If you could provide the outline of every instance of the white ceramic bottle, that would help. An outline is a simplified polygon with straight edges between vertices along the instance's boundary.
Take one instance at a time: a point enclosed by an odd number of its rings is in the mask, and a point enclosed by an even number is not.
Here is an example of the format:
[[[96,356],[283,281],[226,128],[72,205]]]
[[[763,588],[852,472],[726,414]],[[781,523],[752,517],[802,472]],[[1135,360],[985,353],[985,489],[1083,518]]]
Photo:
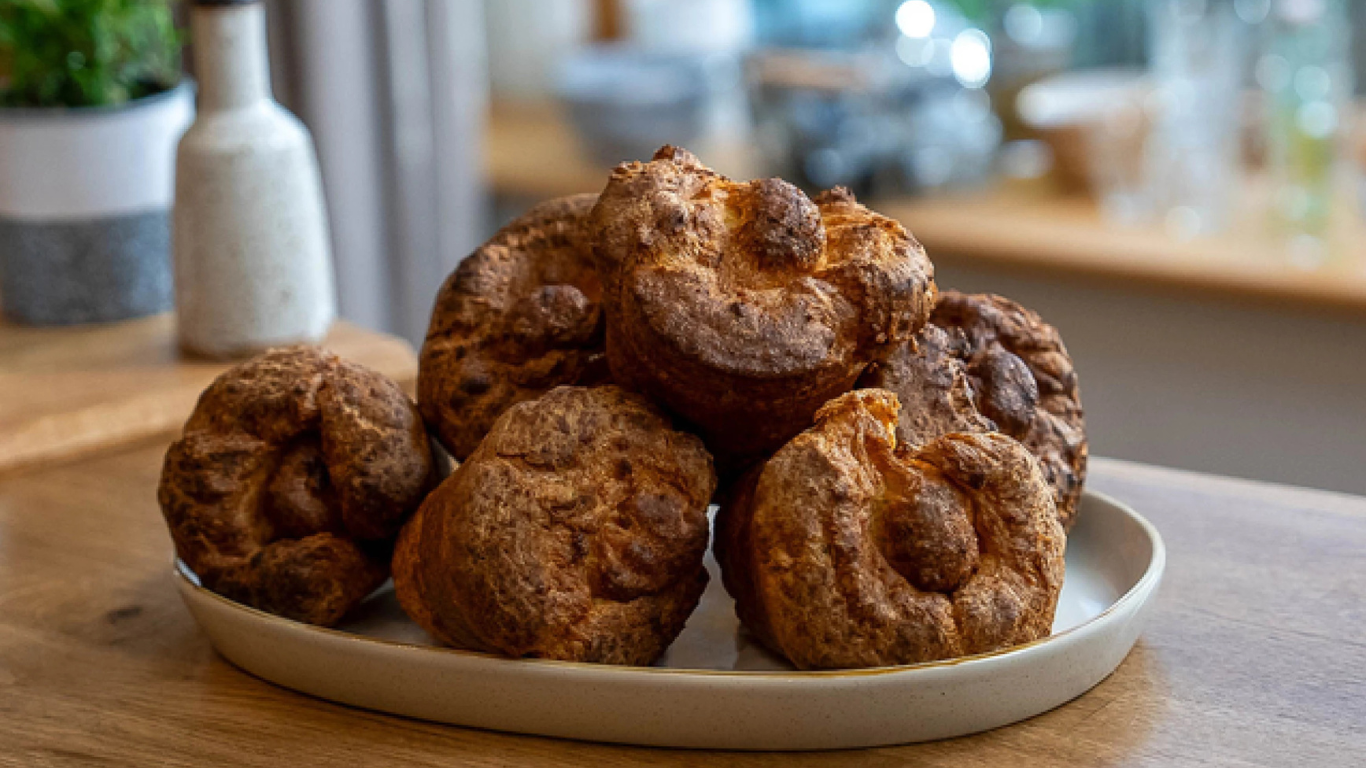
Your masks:
[[[264,9],[258,0],[194,0],[191,16],[195,66],[200,88],[198,118],[182,138],[177,151],[173,244],[180,345],[189,352],[219,358],[246,356],[274,345],[322,340],[335,316],[335,296],[327,222],[315,152],[310,134],[300,121],[273,100],[269,83]]]

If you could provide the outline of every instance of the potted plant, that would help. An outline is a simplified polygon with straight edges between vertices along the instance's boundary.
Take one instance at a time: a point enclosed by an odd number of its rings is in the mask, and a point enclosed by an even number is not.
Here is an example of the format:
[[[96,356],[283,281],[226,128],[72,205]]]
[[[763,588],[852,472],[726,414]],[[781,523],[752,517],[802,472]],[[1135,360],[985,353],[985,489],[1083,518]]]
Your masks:
[[[166,311],[171,305],[169,210],[173,196],[175,144],[193,116],[193,90],[180,74],[180,38],[168,0],[5,0],[0,3],[0,305],[8,316],[21,322],[46,325],[109,321]]]

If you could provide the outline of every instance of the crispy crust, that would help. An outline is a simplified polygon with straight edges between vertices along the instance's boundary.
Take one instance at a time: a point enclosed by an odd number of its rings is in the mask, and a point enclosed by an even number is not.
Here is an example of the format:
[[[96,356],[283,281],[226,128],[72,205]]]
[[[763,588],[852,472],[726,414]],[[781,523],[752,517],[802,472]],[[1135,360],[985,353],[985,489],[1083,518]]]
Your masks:
[[[593,268],[586,219],[597,198],[589,193],[544,202],[499,231],[495,236],[463,261],[440,289],[420,357],[418,399],[423,416],[451,454],[459,460],[471,454],[496,418],[512,404],[532,399],[559,385],[601,383],[607,376],[600,305],[601,287]]]
[[[766,463],[748,473],[723,503],[717,527],[716,555],[741,620],[758,639],[803,669],[868,667],[914,663],[990,651],[1048,635],[1063,579],[1065,534],[1056,519],[1052,497],[1034,459],[1019,443],[998,433],[953,433],[920,446],[896,446],[895,429],[899,405],[893,393],[868,389],[845,394],[820,410],[816,425],[786,445]]]
[[[974,392],[964,359],[967,355],[966,346],[961,334],[951,334],[934,325],[927,325],[914,339],[898,345],[886,359],[871,365],[859,381],[859,387],[887,389],[897,394],[901,407],[896,431],[898,444],[919,445],[950,432],[974,432],[995,431],[995,425],[980,413],[973,400]]]
[[[1088,450],[1077,376],[1058,332],[1032,311],[1006,298],[987,294],[972,295],[946,290],[939,298],[929,325],[914,341],[901,345],[883,362],[870,367],[858,386],[890,389],[897,394],[903,404],[898,427],[898,440],[916,444],[953,431],[998,430],[1023,443],[1034,454],[1054,492],[1060,520],[1069,529],[1075,520],[1085,478]]]
[[[423,523],[422,507],[405,524],[396,542],[392,562],[392,577],[396,597],[405,613],[433,638],[447,645],[459,645],[447,630],[441,627],[433,613],[427,606],[428,597],[422,577],[420,540]]]
[[[598,269],[604,280],[608,360],[615,382],[644,393],[697,426],[726,475],[770,453],[807,426],[819,405],[852,387],[865,365],[910,337],[926,322],[934,299],[933,268],[923,249],[901,225],[860,206],[846,189],[832,190],[811,201],[795,187],[776,178],[738,184],[711,171],[685,150],[665,146],[650,163],[628,163],[617,166],[591,215]]]
[[[271,350],[222,374],[202,395],[181,436],[167,451],[157,496],[179,554],[210,590],[266,611],[313,624],[333,625],[387,577],[388,548],[407,515],[418,505],[430,484],[432,459],[426,434],[415,407],[395,384],[379,374],[310,346]]]
[[[665,418],[646,401],[617,387],[561,387],[536,400],[516,404],[502,415],[476,451],[423,503],[415,562],[416,584],[404,606],[453,645],[509,655],[632,665],[649,665],[673,641],[696,606],[707,581],[703,560],[709,538],[706,508],[716,482],[709,455],[696,437],[672,430]],[[412,551],[403,547],[399,557],[412,557]],[[406,562],[395,570],[408,574]]]

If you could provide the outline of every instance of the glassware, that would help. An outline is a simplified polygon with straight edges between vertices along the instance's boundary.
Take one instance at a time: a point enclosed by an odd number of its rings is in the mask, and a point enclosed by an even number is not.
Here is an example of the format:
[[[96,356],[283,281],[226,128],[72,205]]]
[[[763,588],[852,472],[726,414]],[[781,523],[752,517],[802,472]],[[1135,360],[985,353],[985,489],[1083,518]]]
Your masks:
[[[1239,19],[1231,0],[1153,0],[1149,7],[1151,43],[1150,67],[1155,89],[1148,111],[1154,123],[1147,145],[1145,163],[1153,204],[1174,237],[1187,238],[1219,231],[1227,227],[1241,180],[1240,133],[1241,98],[1247,25]]]
[[[1132,226],[1145,223],[1153,217],[1152,185],[1148,183],[1145,165],[1145,148],[1151,131],[1150,120],[1140,91],[1136,87],[1128,92],[1117,92],[1096,118],[1083,124],[1088,182],[1103,215],[1109,220],[1122,225]]]
[[[1352,88],[1350,25],[1344,0],[1273,0],[1269,7],[1267,44],[1256,68],[1258,83],[1266,94],[1268,158],[1273,185],[1273,210],[1282,234],[1286,236],[1291,260],[1312,267],[1326,258],[1325,240],[1331,223],[1342,126]]]

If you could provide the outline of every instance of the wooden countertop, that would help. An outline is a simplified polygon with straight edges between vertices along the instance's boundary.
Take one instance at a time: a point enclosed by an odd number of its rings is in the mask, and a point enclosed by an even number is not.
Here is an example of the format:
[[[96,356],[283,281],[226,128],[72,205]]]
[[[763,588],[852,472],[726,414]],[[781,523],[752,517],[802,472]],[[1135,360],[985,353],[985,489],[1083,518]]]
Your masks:
[[[191,411],[200,392],[230,364],[183,358],[177,350],[171,314],[113,324],[64,328],[30,328],[0,322],[0,462],[0,472],[35,463],[61,460],[179,429]],[[410,388],[416,376],[416,358],[411,346],[401,339],[338,322],[323,345],[344,357],[376,369]]]
[[[906,747],[819,754],[722,754],[616,747],[501,734],[412,721],[340,706],[283,690],[240,672],[215,655],[176,593],[170,570],[172,549],[153,496],[165,442],[158,441],[83,461],[23,470],[0,481],[0,764],[30,766],[279,765],[536,766],[694,765],[711,762],[748,766],[869,765],[985,766],[1359,765],[1366,741],[1366,499],[1210,477],[1105,460],[1094,461],[1092,486],[1132,504],[1160,528],[1169,548],[1168,571],[1147,630],[1130,656],[1110,679],[1074,702],[1032,720],[973,737]]]
[[[1050,195],[1046,185],[1012,184],[984,192],[942,198],[871,200],[870,206],[903,222],[927,246],[932,258],[989,264],[1019,270],[1114,280],[1315,309],[1330,308],[1366,315],[1366,226],[1350,193],[1345,190],[1337,228],[1330,236],[1333,263],[1311,270],[1292,265],[1283,242],[1272,233],[1264,211],[1265,185],[1253,180],[1245,186],[1239,219],[1228,233],[1181,242],[1159,227],[1123,228],[1106,222],[1090,199]],[[601,189],[610,170],[588,161],[561,113],[549,106],[511,106],[501,103],[490,112],[485,152],[485,174],[492,189],[499,194],[532,200]],[[731,146],[713,149],[698,147],[699,155],[721,171],[740,179],[762,173],[753,147]]]

